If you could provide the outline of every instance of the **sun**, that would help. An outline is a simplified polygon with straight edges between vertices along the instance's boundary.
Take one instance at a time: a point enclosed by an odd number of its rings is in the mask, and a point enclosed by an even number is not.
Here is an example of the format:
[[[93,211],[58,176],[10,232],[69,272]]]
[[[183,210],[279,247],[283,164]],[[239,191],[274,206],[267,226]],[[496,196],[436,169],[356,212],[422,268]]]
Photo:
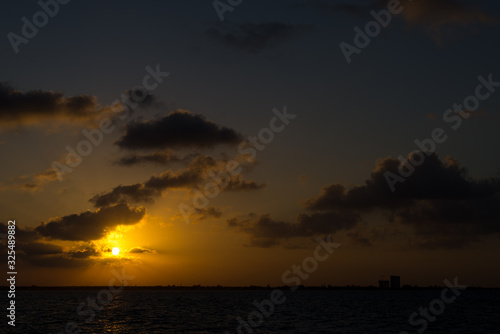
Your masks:
[[[116,256],[117,255],[119,254],[120,250],[118,247],[114,247],[112,250],[112,254]]]

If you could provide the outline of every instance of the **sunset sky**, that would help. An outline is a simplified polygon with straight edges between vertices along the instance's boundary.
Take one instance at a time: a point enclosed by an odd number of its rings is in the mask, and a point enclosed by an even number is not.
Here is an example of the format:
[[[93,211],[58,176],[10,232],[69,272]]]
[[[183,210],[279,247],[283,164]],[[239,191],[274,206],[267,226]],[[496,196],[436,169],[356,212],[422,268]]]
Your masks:
[[[369,12],[387,10],[387,1],[245,1],[224,13],[222,22],[211,1],[112,1],[71,1],[63,5],[35,35],[14,47],[8,34],[23,35],[24,16],[32,23],[34,14],[42,10],[37,1],[10,2],[2,8],[0,29],[4,36],[0,45],[0,233],[6,233],[8,219],[16,219],[17,285],[107,285],[114,267],[123,266],[134,278],[131,285],[282,285],[281,274],[313,253],[317,237],[331,236],[341,245],[303,284],[376,285],[380,275],[401,275],[402,284],[433,285],[458,276],[460,284],[499,287],[500,272],[497,255],[500,250],[500,115],[500,6],[493,1],[423,0],[401,3],[399,13],[347,61],[340,44],[355,46],[356,26],[365,32],[365,25],[375,19]],[[422,162],[400,182],[388,184],[388,175],[398,175],[399,158]],[[68,148],[86,152],[80,161],[68,156]],[[6,263],[6,246],[0,259]],[[121,254],[110,253],[117,246]]]

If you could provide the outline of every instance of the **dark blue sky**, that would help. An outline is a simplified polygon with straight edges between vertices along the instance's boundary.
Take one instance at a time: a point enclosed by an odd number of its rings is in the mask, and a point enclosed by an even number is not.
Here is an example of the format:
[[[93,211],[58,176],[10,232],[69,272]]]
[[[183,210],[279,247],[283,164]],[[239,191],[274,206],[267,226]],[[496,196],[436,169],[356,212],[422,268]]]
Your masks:
[[[499,4],[493,1],[424,0],[411,3],[403,2],[401,14],[393,14],[390,23],[347,63],[339,45],[343,42],[354,45],[355,27],[363,29],[373,18],[369,12],[387,9],[384,1],[345,2],[339,1],[243,1],[221,21],[211,1],[72,1],[59,7],[59,12],[15,53],[7,35],[11,32],[22,36],[23,16],[30,21],[41,9],[37,1],[10,1],[5,3],[0,18],[0,71],[2,84],[25,93],[34,90],[61,92],[65,97],[81,95],[96,97],[94,103],[107,106],[124,92],[142,83],[146,67],[159,65],[162,71],[171,73],[153,92],[155,103],[117,126],[117,130],[105,137],[102,144],[62,183],[37,176],[65,154],[66,145],[74,146],[84,138],[80,131],[92,125],[32,114],[20,119],[9,116],[18,100],[11,99],[13,92],[2,97],[0,147],[3,192],[2,211],[23,220],[26,226],[35,227],[42,221],[92,209],[89,198],[119,186],[143,182],[153,175],[178,170],[182,165],[161,166],[148,164],[127,169],[114,163],[128,152],[112,144],[130,130],[130,121],[154,123],[172,111],[181,109],[233,130],[244,138],[267,126],[275,108],[281,109],[286,105],[289,112],[298,115],[259,155],[255,164],[244,176],[266,186],[256,192],[233,193],[217,198],[213,205],[224,209],[219,222],[251,213],[257,217],[267,214],[273,219],[290,224],[304,211],[304,202],[322,194],[321,189],[332,184],[342,184],[348,189],[364,186],[380,160],[406,155],[418,148],[413,141],[428,139],[435,128],[442,128],[449,138],[435,149],[441,162],[449,155],[467,169],[467,181],[500,176],[499,130],[500,90],[481,102],[478,110],[455,130],[443,118],[445,111],[475,93],[479,75],[500,82]],[[452,244],[461,249],[470,241],[458,242],[462,235],[450,241],[431,234],[443,217],[423,218],[437,223],[420,231],[409,218],[397,224],[411,235],[399,235],[393,238],[405,245],[424,235],[428,243],[442,241],[445,249]],[[166,195],[147,208],[153,216],[175,221],[178,204],[190,196],[185,194]],[[374,210],[359,207],[364,223],[397,228],[380,212],[386,209],[373,204]],[[195,152],[227,157],[237,157],[237,149],[224,146],[213,149],[203,147]],[[478,235],[469,242],[497,236],[498,229],[471,229]],[[339,227],[330,231],[343,231],[354,244],[361,227]],[[242,228],[233,234],[256,238],[259,224],[255,223],[255,230]],[[26,192],[21,184],[31,179],[37,186]],[[373,234],[363,236],[375,245],[378,237]],[[439,192],[438,186],[430,186],[429,190]],[[417,200],[429,200],[432,196],[422,196]],[[186,145],[184,153],[193,154]],[[279,235],[265,236],[278,240]],[[328,228],[315,231],[323,234]]]

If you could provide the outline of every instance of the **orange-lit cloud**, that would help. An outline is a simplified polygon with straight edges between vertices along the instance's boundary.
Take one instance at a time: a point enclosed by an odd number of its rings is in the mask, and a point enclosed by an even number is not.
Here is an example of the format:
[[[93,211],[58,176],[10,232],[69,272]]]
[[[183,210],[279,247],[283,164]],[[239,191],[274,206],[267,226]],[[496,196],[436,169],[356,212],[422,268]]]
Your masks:
[[[441,0],[420,0],[418,1],[407,1],[403,2],[404,8],[402,15],[407,22],[412,25],[422,26],[429,35],[439,44],[444,44],[452,42],[457,39],[462,38],[464,34],[470,34],[475,29],[477,24],[492,24],[497,23],[495,19],[484,11],[475,3],[471,1]],[[467,31],[459,29],[467,28]]]
[[[187,167],[174,172],[170,170],[165,171],[159,175],[151,176],[146,182],[127,185],[120,185],[107,192],[95,195],[89,201],[97,207],[101,207],[124,201],[136,203],[150,203],[156,198],[162,195],[163,192],[169,189],[191,189],[199,184],[204,180],[210,180],[210,173],[214,173],[225,168],[226,161],[220,161],[208,156],[199,155],[192,160]],[[255,190],[263,188],[266,185],[250,180],[245,180],[241,174],[230,176],[230,180],[224,190],[227,191],[238,191]]]
[[[42,172],[31,175],[25,175],[21,176],[11,179],[12,184],[4,185],[0,186],[0,190],[18,190],[29,191],[33,192],[41,189],[45,185],[50,182],[58,180],[57,174],[55,170],[50,168]]]
[[[470,0],[466,1],[452,0],[401,0],[400,2],[403,9],[401,14],[393,16],[393,18],[402,17],[410,26],[423,28],[427,34],[433,38],[436,43],[440,45],[452,43],[474,32],[478,29],[478,24],[496,24],[498,20],[481,9],[478,4]],[[388,0],[372,0],[367,3],[357,3],[345,2],[343,3],[323,1],[315,3],[311,6],[324,10],[328,10],[334,12],[342,12],[369,20],[374,20],[370,13],[371,10],[387,9]]]
[[[133,208],[123,202],[115,205],[99,209],[93,212],[91,211],[55,218],[47,222],[43,222],[35,228],[36,232],[45,237],[51,239],[79,241],[97,240],[103,237],[110,230],[119,225],[129,225],[137,224],[144,216],[146,212],[145,208]]]
[[[82,124],[88,124],[106,116],[110,116],[118,106],[103,106],[98,103],[96,96],[81,95],[65,97],[63,93],[59,92],[39,90],[25,91],[17,90],[6,83],[0,83],[0,124],[9,125],[41,125],[47,122],[52,121]]]

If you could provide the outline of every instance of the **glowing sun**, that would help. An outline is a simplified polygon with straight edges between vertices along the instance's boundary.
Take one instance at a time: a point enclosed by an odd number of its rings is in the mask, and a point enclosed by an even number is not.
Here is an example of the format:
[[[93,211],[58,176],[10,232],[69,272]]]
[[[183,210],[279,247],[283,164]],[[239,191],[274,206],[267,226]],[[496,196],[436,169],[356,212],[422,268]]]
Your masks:
[[[119,254],[120,250],[118,247],[114,247],[112,250],[112,254],[116,256],[117,255]]]

